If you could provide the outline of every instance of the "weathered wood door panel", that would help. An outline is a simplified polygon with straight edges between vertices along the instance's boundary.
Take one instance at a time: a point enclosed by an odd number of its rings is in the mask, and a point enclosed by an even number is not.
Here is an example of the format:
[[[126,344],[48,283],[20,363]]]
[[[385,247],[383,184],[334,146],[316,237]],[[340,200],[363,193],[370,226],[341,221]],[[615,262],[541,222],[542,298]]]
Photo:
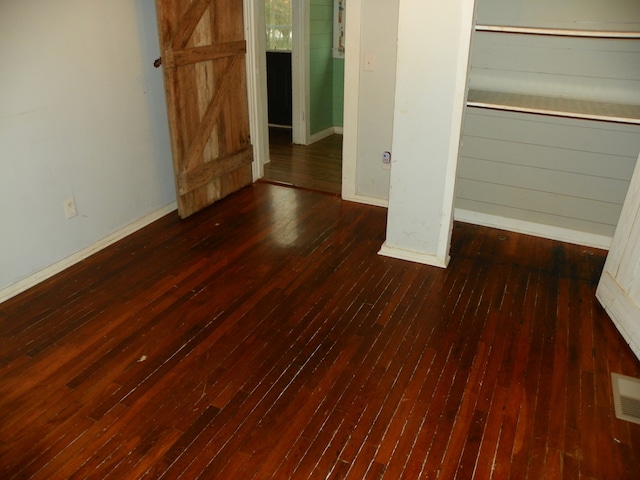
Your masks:
[[[252,167],[253,155],[250,139],[245,64],[246,44],[244,38],[242,0],[156,0],[156,7],[175,176],[179,215],[184,218],[252,182]]]

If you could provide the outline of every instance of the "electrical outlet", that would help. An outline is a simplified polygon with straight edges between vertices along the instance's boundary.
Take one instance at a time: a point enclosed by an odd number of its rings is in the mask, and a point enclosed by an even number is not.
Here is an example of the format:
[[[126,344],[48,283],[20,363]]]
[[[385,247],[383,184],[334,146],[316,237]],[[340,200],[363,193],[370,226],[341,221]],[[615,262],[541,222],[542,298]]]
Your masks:
[[[382,168],[386,170],[390,170],[391,168],[391,154],[389,151],[385,151],[382,155]]]
[[[77,216],[77,210],[74,198],[72,197],[71,197],[64,200],[63,203],[65,214],[67,219],[73,218],[73,217]]]

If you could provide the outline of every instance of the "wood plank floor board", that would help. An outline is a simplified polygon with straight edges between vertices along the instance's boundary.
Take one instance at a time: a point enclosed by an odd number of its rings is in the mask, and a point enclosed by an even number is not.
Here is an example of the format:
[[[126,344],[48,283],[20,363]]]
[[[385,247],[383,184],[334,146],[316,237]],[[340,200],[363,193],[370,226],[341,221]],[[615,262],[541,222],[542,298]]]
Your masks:
[[[465,389],[446,452],[441,473],[443,477],[454,477],[456,472],[461,475],[467,475],[475,470],[475,460],[486,421],[486,414],[488,410],[486,399],[490,397],[495,388],[495,374],[501,358],[501,348],[492,349],[493,345],[501,346],[495,339],[498,316],[496,306],[501,304],[504,293],[499,286],[499,282],[487,281],[483,283],[483,291],[480,299],[476,300],[477,308],[473,313],[474,318],[484,318],[485,324],[476,323],[479,330],[478,348],[471,367],[467,383],[471,388]],[[487,391],[482,390],[486,385]]]
[[[356,339],[341,349],[338,357],[325,372],[321,381],[313,381],[312,400],[307,402],[298,412],[290,418],[287,425],[283,426],[281,431],[282,435],[268,451],[260,473],[257,478],[270,477],[276,469],[289,468],[291,473],[299,463],[303,453],[311,446],[311,437],[305,433],[309,427],[310,420],[323,408],[325,392],[335,388],[335,383],[340,373],[351,360],[354,353],[361,345],[362,339]],[[296,438],[294,443],[298,448],[292,449],[300,454],[291,456],[292,466],[281,465],[291,449],[291,443],[286,438]],[[321,425],[324,431],[330,433],[336,431],[336,426],[329,428],[326,422]],[[320,428],[311,431],[314,435]],[[327,446],[330,441],[320,443]],[[330,434],[329,440],[332,438]]]
[[[274,352],[276,352],[277,355],[281,355],[281,350],[279,353],[279,349],[275,349]],[[255,387],[247,387],[245,384],[245,387],[242,387],[248,390],[251,390]],[[306,328],[305,324],[300,324],[300,327],[306,329]],[[255,376],[256,378],[260,378],[264,373],[263,374]],[[265,362],[266,365],[270,365],[270,362],[266,361],[268,362]],[[295,353],[298,355],[300,355],[300,354],[296,352],[292,352]],[[308,342],[307,345],[308,347]]]
[[[335,134],[307,146],[292,144],[292,129],[272,127],[269,132],[270,148],[270,162],[265,165],[265,179],[277,183],[339,194],[341,190],[342,160],[342,135]]]
[[[375,393],[376,399],[368,402],[374,401],[373,408],[368,408],[358,420],[358,424],[351,437],[339,456],[342,461],[348,461],[352,463],[353,472],[364,470],[375,460],[377,450],[382,442],[384,434],[395,412],[413,367],[414,356],[403,357],[397,354],[394,362],[385,369],[384,362],[380,367],[381,375],[375,385],[371,388]],[[388,344],[384,347],[386,351],[400,351],[400,345]],[[402,334],[394,334],[394,338],[402,337]],[[356,453],[350,450],[357,448]],[[410,365],[404,362],[411,361]]]
[[[81,432],[78,436],[60,444],[61,449],[57,451],[50,451],[46,458],[41,458],[39,452],[31,455],[35,462],[28,465],[26,471],[22,470],[23,464],[17,471],[17,478],[25,477],[37,479],[56,478],[68,478],[95,454],[100,447],[113,436],[113,425],[118,423],[127,412],[125,407],[118,406],[99,424],[92,422],[88,428]],[[10,474],[7,478],[13,478]]]
[[[515,355],[514,349],[517,344],[513,331],[516,320],[512,317],[512,313],[521,311],[517,300],[525,296],[520,291],[505,287],[503,296],[499,305],[498,326],[495,338],[491,344],[492,348],[490,360],[487,369],[489,375],[495,375],[495,379],[491,382],[484,380],[483,385],[482,397],[479,405],[480,409],[486,409],[488,414],[475,472],[478,478],[500,478],[500,472],[505,470],[504,459],[500,454],[509,453],[506,446],[513,440],[515,424],[509,422],[510,417],[505,413],[508,403],[508,399],[516,399],[517,395],[513,394],[510,382],[500,379],[505,378],[510,369]],[[502,277],[506,279],[505,285],[518,278],[517,272],[510,271]],[[499,364],[490,368],[495,361]]]
[[[429,369],[425,377],[414,377],[418,382],[413,387],[418,389],[413,405],[405,421],[401,436],[389,461],[387,472],[392,479],[398,477],[409,468],[420,468],[419,462],[425,457],[428,447],[425,423],[438,380],[447,357],[432,354],[437,351],[436,345],[445,345],[448,339],[441,337],[442,329],[440,325],[443,312],[450,311],[456,304],[458,296],[453,293],[461,282],[455,277],[448,275],[435,285],[442,285],[443,291],[435,287],[437,302],[424,304],[427,308],[416,317],[425,320],[434,319],[428,331],[428,336],[422,341],[426,345],[435,345],[422,351],[425,357],[429,359]],[[421,432],[425,432],[421,441],[418,436]],[[444,298],[439,297],[444,292]],[[412,388],[409,392],[416,392]],[[439,303],[445,301],[444,305]]]
[[[362,406],[354,407],[348,414],[341,409],[333,409],[332,405],[345,403],[357,405],[362,405],[363,390],[360,386],[359,378],[365,379],[369,382],[376,382],[372,374],[377,370],[364,370],[360,369],[354,370],[348,367],[343,372],[324,401],[322,409],[318,409],[314,417],[305,429],[305,436],[315,436],[312,446],[321,456],[321,462],[328,465],[334,465],[337,460],[335,452],[339,452],[340,456],[344,455],[344,448],[352,436],[352,430],[361,418],[362,414]],[[371,353],[370,346],[376,342],[382,340],[378,335],[372,343],[371,338],[368,334],[364,339],[351,361],[351,365],[366,365],[366,360]],[[331,448],[324,448],[327,442],[325,436],[331,440]],[[314,449],[306,455],[315,456]],[[355,325],[360,324],[362,320],[355,320]],[[369,311],[359,309],[358,314]],[[365,319],[366,315],[359,315],[359,319]],[[379,366],[377,371],[382,372],[384,368]],[[374,331],[378,334],[381,330],[377,327]]]
[[[349,414],[341,409],[332,412],[332,418],[341,418],[340,429],[336,432],[329,431],[332,437],[336,435],[344,439],[344,443],[339,446],[340,459],[346,462],[345,457],[354,456],[357,452],[348,452],[347,448],[354,445],[358,446],[361,444],[352,442],[354,436],[365,436],[359,427],[367,424],[362,420],[365,413],[365,405],[369,402],[379,402],[379,396],[377,388],[379,382],[383,376],[384,368],[378,364],[379,357],[373,358],[370,354],[379,355],[379,350],[373,347],[382,343],[388,346],[389,336],[380,336],[382,329],[376,328],[368,332],[361,344],[364,348],[359,351],[364,353],[363,364],[373,366],[366,370],[358,369],[352,376],[358,380],[350,384],[357,388],[349,390],[347,395],[340,398],[340,403],[347,402],[351,407]],[[325,422],[322,426],[321,433],[316,436],[316,445],[322,446],[325,442],[320,440],[324,438],[323,433],[328,431],[326,427],[332,424]],[[304,472],[298,471],[299,476]],[[389,332],[394,331],[389,328]]]
[[[640,426],[614,418],[609,374],[613,371],[640,376],[640,365],[595,299],[594,290],[606,255],[602,251],[466,224],[455,223],[450,266],[445,271],[376,255],[384,237],[385,209],[342,202],[337,196],[259,182],[182,222],[173,213],[0,306],[0,477],[5,478],[257,478],[636,478],[640,456]]]
[[[300,472],[304,465],[311,472],[318,462],[325,462],[332,466],[335,453],[341,450],[348,437],[342,428],[349,420],[349,416],[345,415],[343,411],[336,409],[336,405],[347,403],[347,396],[353,400],[358,382],[354,381],[361,371],[359,367],[366,365],[362,360],[368,351],[368,339],[357,333],[358,329],[371,314],[371,309],[356,307],[349,316],[350,329],[354,332],[348,348],[349,357],[343,369],[333,377],[330,387],[323,393],[315,410],[306,420],[300,434],[303,441],[299,443],[306,448],[298,452],[300,454],[287,459],[278,469],[292,473]],[[325,455],[328,451],[332,460],[328,462]],[[359,414],[359,410],[354,409],[353,414]]]
[[[449,362],[455,362],[460,368],[452,382],[451,388],[447,394],[447,401],[428,454],[434,458],[442,458],[441,464],[446,468],[441,468],[438,462],[426,466],[425,472],[426,476],[435,476],[437,471],[444,478],[453,476],[457,468],[465,439],[470,427],[470,423],[477,397],[478,382],[484,365],[486,361],[486,345],[483,341],[474,345],[465,340],[451,343],[460,345],[463,350],[459,352],[453,351]],[[467,333],[467,339],[476,338],[474,334],[482,330],[486,316],[486,309],[490,303],[490,295],[483,295],[485,289],[495,285],[491,282],[481,282],[484,268],[480,267],[475,282],[468,287],[473,291],[468,297],[466,304],[459,303],[463,310],[460,315],[462,321],[451,330]],[[467,375],[459,375],[463,370]],[[470,324],[466,320],[472,320]]]

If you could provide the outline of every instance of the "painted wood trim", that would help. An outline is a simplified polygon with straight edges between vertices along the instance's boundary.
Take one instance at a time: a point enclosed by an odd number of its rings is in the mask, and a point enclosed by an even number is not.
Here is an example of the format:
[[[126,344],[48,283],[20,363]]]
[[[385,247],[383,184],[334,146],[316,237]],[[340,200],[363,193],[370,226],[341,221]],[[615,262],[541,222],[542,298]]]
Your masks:
[[[640,292],[636,298],[633,289],[640,285],[640,276],[636,276],[640,262],[640,225],[640,166],[637,162],[625,199],[613,239],[611,251],[606,260],[604,267],[604,271],[610,274],[614,279],[627,293],[640,302]]]
[[[307,145],[309,145],[328,137],[332,135],[337,133],[336,128],[334,127],[329,127],[310,136],[308,139]]]
[[[569,243],[575,244],[608,250],[611,246],[612,238],[607,236],[578,231],[559,227],[527,221],[456,208],[454,217],[456,221],[490,227]]]
[[[479,108],[537,114],[583,119],[631,124],[640,124],[640,105],[628,105],[563,98],[477,90],[470,90],[468,95],[467,106]]]
[[[345,68],[343,128],[344,132],[342,158],[342,198],[347,199],[359,198],[356,192],[358,144],[359,102],[360,63],[361,53],[361,36],[362,0],[349,0],[348,9],[348,20],[346,24],[345,62]]]
[[[628,254],[628,241],[632,238],[632,232],[636,227],[635,222],[638,212],[634,212],[634,204],[640,197],[640,182],[637,181],[636,176],[640,174],[640,168],[636,165],[627,194],[620,213],[620,219],[614,235],[615,240],[612,244],[612,248],[604,265],[604,271],[616,277],[619,275],[621,266],[628,263],[625,258]]]
[[[638,276],[638,267],[640,263],[640,246],[638,241],[640,237],[640,169],[637,164],[635,169],[614,236],[611,249],[604,266],[604,270],[598,285],[596,296],[636,355],[640,360],[640,276]]]
[[[451,122],[451,134],[449,140],[449,158],[447,164],[443,208],[441,219],[438,250],[437,254],[446,267],[448,263],[455,211],[455,187],[457,180],[460,154],[462,147],[463,128],[465,113],[465,107],[469,92],[469,76],[471,69],[471,55],[473,43],[473,30],[475,23],[475,12],[476,0],[464,0],[462,7],[461,24],[461,31],[459,43],[456,82],[454,94],[454,107]]]
[[[640,321],[633,322],[625,319],[640,319],[640,308],[629,296],[612,276],[608,272],[604,272],[601,278],[596,291],[596,296],[615,325],[638,359],[640,359]]]
[[[292,142],[296,144],[305,145],[309,143],[310,129],[309,111],[310,111],[309,51],[310,39],[309,41],[310,7],[308,2],[297,0],[292,2],[292,26],[293,30],[292,59]]]
[[[442,268],[447,268],[450,258],[448,254],[444,257],[440,255],[435,255],[389,246],[385,242],[378,253],[380,255],[402,260],[404,260]]]
[[[454,220],[461,222],[501,229],[508,231],[580,245],[606,250],[610,249],[612,238],[608,236],[600,235],[521,220],[498,216],[456,208],[454,212]],[[380,207],[388,208],[388,200],[379,198],[358,195],[347,197],[343,196],[343,200]]]
[[[0,304],[48,279],[126,237],[143,228],[164,216],[177,210],[177,203],[174,201],[120,229],[104,238],[85,248],[17,282],[0,290]]]
[[[384,199],[373,197],[355,194],[354,195],[346,196],[343,193],[342,198],[343,200],[374,206],[376,206],[388,208],[388,199]]]
[[[266,57],[260,53],[265,51],[266,42],[264,32],[264,8],[259,8],[258,2],[243,0],[245,37],[247,45],[246,66],[247,89],[250,130],[254,154],[254,161],[252,165],[253,182],[264,176],[264,166],[269,160],[268,116],[266,70]]]
[[[584,37],[607,38],[623,38],[636,39],[640,38],[640,32],[632,31],[615,31],[593,30],[567,29],[544,28],[511,26],[489,25],[475,25],[475,31],[483,31],[504,33],[561,36]]]

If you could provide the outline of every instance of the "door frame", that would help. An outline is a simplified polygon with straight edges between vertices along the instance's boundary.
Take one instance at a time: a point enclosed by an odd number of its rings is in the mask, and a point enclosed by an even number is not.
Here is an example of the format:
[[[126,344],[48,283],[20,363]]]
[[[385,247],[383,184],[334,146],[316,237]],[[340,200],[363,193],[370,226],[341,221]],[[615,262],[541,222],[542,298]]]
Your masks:
[[[307,145],[310,134],[310,127],[307,112],[309,112],[310,98],[309,73],[309,52],[310,44],[309,39],[310,9],[308,0],[292,0],[292,51],[291,55],[292,67],[292,141],[296,144]]]
[[[254,182],[264,176],[264,166],[269,160],[268,107],[267,99],[265,22],[264,1],[243,0],[245,27],[245,36],[247,45],[246,66],[247,88],[251,137],[254,150],[253,174]],[[310,100],[308,80],[309,76],[308,56],[309,42],[308,28],[309,22],[308,0],[296,0],[292,4],[293,26],[292,69],[292,111],[293,143],[304,144],[308,143],[309,133],[308,115]]]
[[[253,178],[254,182],[264,176],[264,164],[269,161],[268,107],[267,100],[266,59],[264,54],[266,47],[266,39],[264,3],[251,0],[243,0],[243,8],[245,36],[247,49],[246,58],[246,71],[250,130],[254,153],[254,159],[252,167]],[[259,4],[264,8],[258,8]]]

